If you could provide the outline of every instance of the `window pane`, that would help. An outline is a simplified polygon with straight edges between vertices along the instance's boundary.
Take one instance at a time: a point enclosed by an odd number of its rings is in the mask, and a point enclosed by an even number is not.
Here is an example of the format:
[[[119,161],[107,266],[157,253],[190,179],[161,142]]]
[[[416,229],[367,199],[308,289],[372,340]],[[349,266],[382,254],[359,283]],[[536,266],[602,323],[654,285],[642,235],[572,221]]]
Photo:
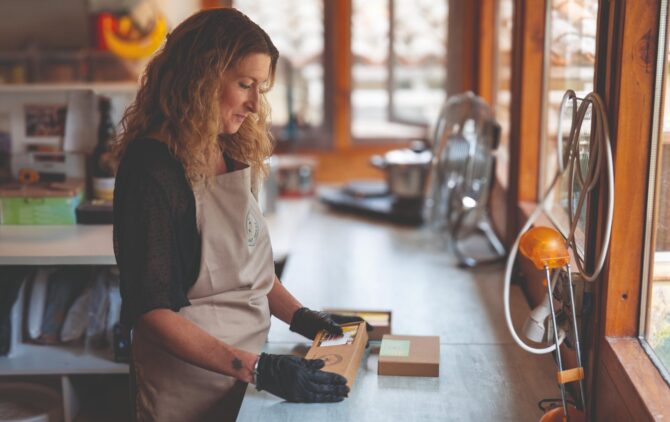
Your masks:
[[[495,109],[496,119],[501,127],[500,143],[497,153],[499,163],[509,163],[509,139],[511,92],[512,54],[512,33],[514,0],[500,0],[498,14],[497,43],[496,77],[497,81],[495,104]],[[508,175],[508,166],[504,165],[496,166],[498,178],[506,183]]]
[[[353,0],[352,25],[352,53],[353,57],[352,80],[352,107],[353,133],[355,137],[364,136],[384,130],[389,102],[389,97],[387,92],[389,48],[389,0]]]
[[[290,119],[299,126],[319,126],[323,120],[323,53],[324,43],[323,0],[286,0],[282,1],[268,0],[234,0],[234,6],[246,14],[267,32],[279,50],[280,56],[274,88],[267,94],[272,108],[272,122],[277,125],[286,125]]]
[[[379,137],[426,137],[426,127],[410,126],[405,123],[432,124],[436,119],[444,99],[446,46],[447,0],[352,0],[352,50],[353,58],[352,81],[352,131],[354,138]],[[390,32],[390,6],[394,7],[394,36]],[[390,59],[390,41],[392,35],[394,43],[394,59]],[[389,71],[389,62],[393,64],[393,76]],[[390,110],[391,96],[393,96],[394,110]]]
[[[652,226],[654,234],[651,246],[652,268],[649,284],[649,300],[646,307],[648,313],[645,337],[666,369],[670,372],[670,90],[667,86],[670,82],[670,55],[666,57],[664,89],[664,106],[663,115],[659,122],[661,126],[657,154],[657,163],[654,169],[656,176],[654,221]]]
[[[393,69],[392,89],[393,93],[393,118],[425,124],[434,124],[445,98],[447,35],[447,1],[423,0],[394,0]]]
[[[595,63],[595,41],[597,21],[598,0],[552,0],[549,4],[551,16],[548,25],[549,43],[547,77],[547,89],[544,108],[546,127],[543,137],[541,186],[540,195],[544,195],[559,168],[559,146],[557,142],[559,119],[559,109],[565,90],[572,89],[580,99],[593,90]],[[567,171],[552,192],[553,206],[550,213],[557,225],[566,235],[569,229],[568,222],[568,185],[571,173]],[[590,112],[583,122],[579,146],[579,163],[583,168],[588,160],[590,129]],[[571,109],[565,109],[563,114],[562,135],[561,144],[565,144],[569,131]],[[586,207],[584,206],[579,221],[576,237],[578,247],[583,248],[583,235]],[[575,207],[581,186],[574,184],[573,207]]]

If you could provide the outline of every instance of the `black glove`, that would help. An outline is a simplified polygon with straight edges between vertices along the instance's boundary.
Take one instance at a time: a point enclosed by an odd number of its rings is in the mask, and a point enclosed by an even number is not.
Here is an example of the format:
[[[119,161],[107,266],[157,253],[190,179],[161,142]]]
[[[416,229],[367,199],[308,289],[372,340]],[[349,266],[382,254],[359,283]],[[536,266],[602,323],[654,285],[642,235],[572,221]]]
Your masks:
[[[349,389],[346,385],[346,379],[338,374],[326,372],[319,370],[325,365],[322,359],[308,360],[290,355],[278,355],[261,353],[258,363],[256,377],[256,389],[265,390],[290,402],[340,402],[348,395]]]
[[[342,335],[342,329],[339,324],[351,322],[360,322],[364,321],[361,317],[355,316],[346,316],[314,311],[304,307],[299,309],[293,314],[290,326],[290,330],[298,333],[313,340],[319,331],[324,330],[332,334],[338,335]],[[372,327],[366,321],[366,327],[367,331],[371,331]]]

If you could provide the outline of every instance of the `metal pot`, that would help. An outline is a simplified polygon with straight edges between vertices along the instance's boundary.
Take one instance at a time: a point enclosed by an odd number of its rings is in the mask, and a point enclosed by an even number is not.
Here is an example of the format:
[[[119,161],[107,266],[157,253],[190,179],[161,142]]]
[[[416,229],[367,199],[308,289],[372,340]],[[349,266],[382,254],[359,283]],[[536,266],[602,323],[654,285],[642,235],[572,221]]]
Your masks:
[[[376,155],[370,158],[371,165],[385,171],[388,188],[390,193],[399,199],[418,199],[424,196],[425,185],[432,157],[432,153],[428,150],[415,148],[413,149],[406,148],[388,151],[384,156]]]

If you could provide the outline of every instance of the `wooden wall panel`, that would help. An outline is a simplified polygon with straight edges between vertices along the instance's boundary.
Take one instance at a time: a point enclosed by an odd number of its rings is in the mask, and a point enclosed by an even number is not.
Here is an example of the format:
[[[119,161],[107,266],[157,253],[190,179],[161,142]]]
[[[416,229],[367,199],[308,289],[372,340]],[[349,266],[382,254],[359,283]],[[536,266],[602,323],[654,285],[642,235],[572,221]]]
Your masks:
[[[305,150],[300,152],[307,155],[312,156],[316,159],[318,164],[315,169],[315,180],[319,183],[332,183],[339,184],[354,180],[361,179],[382,180],[386,177],[384,172],[371,166],[369,162],[370,157],[375,154],[382,154],[391,149],[405,147],[405,145],[386,144],[382,146],[359,146],[343,151],[337,150],[325,151],[321,150],[313,151]]]
[[[624,403],[621,399],[621,395],[617,388],[616,384],[605,367],[601,364],[596,381],[598,385],[602,385],[602,395],[595,404],[595,413],[591,419],[595,421],[612,422],[624,422],[637,421],[630,413]]]
[[[629,414],[634,416],[626,420],[645,421],[663,420],[670,416],[670,403],[667,399],[668,387],[649,359],[645,351],[641,348],[637,339],[633,338],[622,338],[618,339],[607,339],[601,346],[601,356],[599,360],[598,383],[598,396],[594,417],[598,420],[607,420],[608,414],[601,402],[609,403],[611,399],[623,404]],[[631,384],[644,386],[640,389],[630,389]],[[625,367],[619,356],[625,356]],[[617,388],[613,391],[608,391],[611,385]],[[606,377],[610,379],[600,379]]]
[[[516,0],[514,6],[514,23],[512,67],[513,71],[511,90],[512,97],[509,146],[509,170],[507,204],[507,243],[511,245],[518,230],[523,224],[523,216],[518,211],[518,204],[523,201],[536,202],[539,161],[539,150],[541,135],[542,83],[545,17],[544,13],[546,0],[525,1]]]

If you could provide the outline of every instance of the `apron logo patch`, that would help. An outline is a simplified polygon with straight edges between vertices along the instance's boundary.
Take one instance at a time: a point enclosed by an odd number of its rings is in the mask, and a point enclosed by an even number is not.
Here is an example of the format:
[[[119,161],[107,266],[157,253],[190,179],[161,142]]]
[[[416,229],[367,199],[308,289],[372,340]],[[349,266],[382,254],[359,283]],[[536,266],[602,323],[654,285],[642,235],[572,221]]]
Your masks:
[[[251,211],[252,210],[248,210],[246,214],[246,228],[247,242],[248,246],[255,246],[259,235],[260,230],[260,226],[258,221]]]

